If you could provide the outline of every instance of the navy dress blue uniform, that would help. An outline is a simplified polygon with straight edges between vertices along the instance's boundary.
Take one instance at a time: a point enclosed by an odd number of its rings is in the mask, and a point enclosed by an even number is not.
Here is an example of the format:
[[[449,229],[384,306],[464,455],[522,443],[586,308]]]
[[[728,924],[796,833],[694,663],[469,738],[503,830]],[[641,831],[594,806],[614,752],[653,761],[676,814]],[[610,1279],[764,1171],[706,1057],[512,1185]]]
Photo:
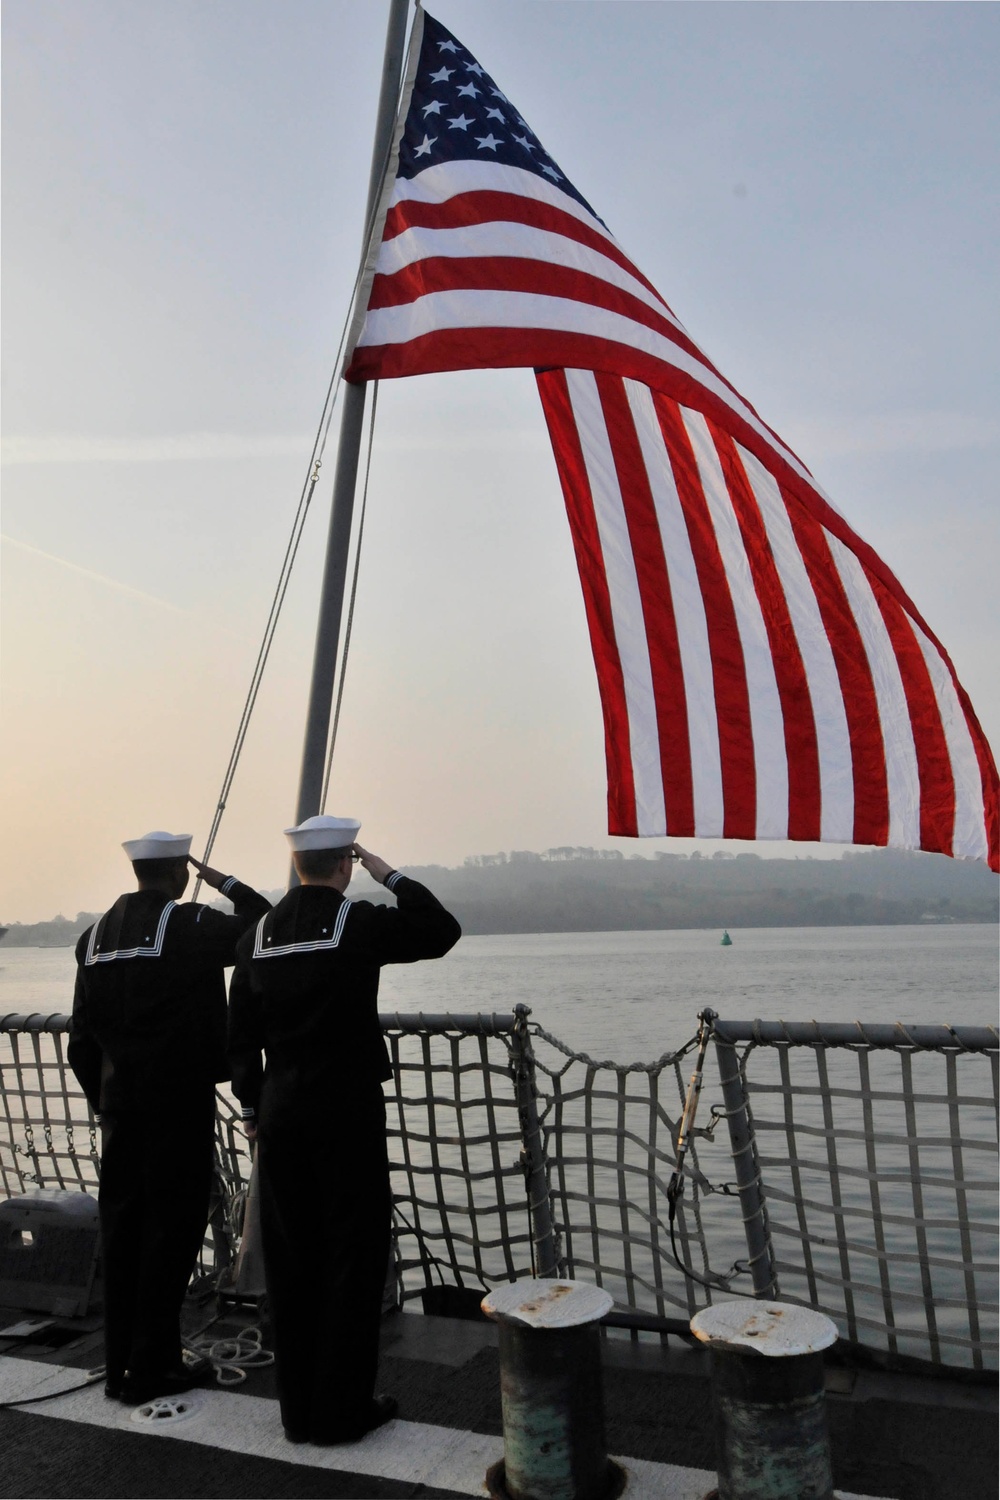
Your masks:
[[[234,964],[237,941],[271,906],[267,899],[231,877],[219,888],[234,904],[235,916],[192,902],[179,904],[159,890],[140,890],[123,896],[80,938],[76,949],[77,971],[68,1058],[93,1110],[100,1115],[102,1142],[99,1198],[105,1290],[105,1341],[108,1392],[119,1389],[127,1369],[134,1385],[152,1384],[181,1367],[180,1308],[205,1233],[212,1180],[216,1082],[227,1078],[225,968]]]
[[[331,886],[308,884],[291,890],[241,943],[230,992],[230,1059],[234,1091],[248,1116],[257,1115],[257,1153],[265,1275],[272,1323],[282,1421],[289,1437],[317,1442],[348,1441],[369,1427],[377,1369],[381,1302],[390,1247],[391,1204],[382,1085],[392,1074],[376,1011],[381,966],[443,956],[462,935],[458,922],[423,885],[394,871],[384,881],[397,899],[397,908],[350,900]]]

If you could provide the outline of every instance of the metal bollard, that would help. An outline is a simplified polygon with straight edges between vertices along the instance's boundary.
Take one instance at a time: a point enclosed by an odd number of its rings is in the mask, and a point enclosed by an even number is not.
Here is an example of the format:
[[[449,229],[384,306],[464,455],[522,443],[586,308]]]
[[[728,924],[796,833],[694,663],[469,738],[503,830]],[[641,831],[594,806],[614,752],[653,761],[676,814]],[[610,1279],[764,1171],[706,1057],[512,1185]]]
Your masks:
[[[610,1500],[621,1493],[626,1475],[607,1456],[604,1422],[599,1322],[614,1303],[610,1295],[595,1286],[577,1281],[532,1279],[496,1288],[482,1300],[482,1310],[499,1325],[504,1460],[490,1468],[485,1479],[493,1500]]]
[[[811,1309],[776,1302],[742,1299],[706,1307],[691,1320],[691,1331],[711,1349],[718,1475],[718,1487],[707,1500],[834,1500],[834,1494],[824,1395],[823,1351],[837,1339],[837,1329],[828,1317]]]

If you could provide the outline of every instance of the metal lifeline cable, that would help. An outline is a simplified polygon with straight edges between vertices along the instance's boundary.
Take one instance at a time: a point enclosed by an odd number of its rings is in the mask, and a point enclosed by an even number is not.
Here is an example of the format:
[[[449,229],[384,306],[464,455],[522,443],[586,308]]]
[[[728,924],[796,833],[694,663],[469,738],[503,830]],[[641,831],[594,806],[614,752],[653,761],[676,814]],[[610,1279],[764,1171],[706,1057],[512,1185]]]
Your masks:
[[[325,812],[346,676],[347,661],[350,646],[359,574],[362,542],[365,522],[378,396],[378,381],[373,383],[373,397],[369,423],[367,452],[362,499],[355,553],[355,560],[343,648],[341,656],[339,678],[333,722],[327,756],[319,813]]]
[[[210,831],[201,861],[207,864],[219,829],[254,709],[310,505],[318,479],[326,438],[336,401],[336,392],[330,397],[337,376],[333,375],[328,389],[319,431],[313,446],[309,477],[301,493],[260,647],[218,800]],[[197,900],[202,882],[200,874],[193,890],[193,899]]]
[[[202,859],[207,865],[225,811],[268,659],[310,506],[317,483],[334,410],[339,396],[338,372],[342,367],[343,351],[352,320],[358,291],[364,276],[371,236],[379,209],[385,181],[392,156],[392,147],[386,151],[364,234],[365,253],[361,258],[342,327],[335,360],[311,454],[308,476],[301,493],[263,635]],[[196,901],[203,882],[199,874],[191,898]]]

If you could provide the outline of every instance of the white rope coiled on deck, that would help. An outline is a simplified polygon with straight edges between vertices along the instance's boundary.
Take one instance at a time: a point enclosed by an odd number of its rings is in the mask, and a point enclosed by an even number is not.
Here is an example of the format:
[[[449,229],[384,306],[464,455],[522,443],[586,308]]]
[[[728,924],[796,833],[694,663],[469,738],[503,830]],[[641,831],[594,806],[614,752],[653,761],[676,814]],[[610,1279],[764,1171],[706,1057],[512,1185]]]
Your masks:
[[[247,1368],[263,1368],[274,1364],[274,1353],[263,1347],[262,1333],[260,1327],[251,1327],[241,1331],[237,1336],[214,1340],[202,1338],[184,1342],[184,1347],[193,1354],[207,1359],[212,1363],[218,1387],[230,1387],[240,1385],[245,1381]]]

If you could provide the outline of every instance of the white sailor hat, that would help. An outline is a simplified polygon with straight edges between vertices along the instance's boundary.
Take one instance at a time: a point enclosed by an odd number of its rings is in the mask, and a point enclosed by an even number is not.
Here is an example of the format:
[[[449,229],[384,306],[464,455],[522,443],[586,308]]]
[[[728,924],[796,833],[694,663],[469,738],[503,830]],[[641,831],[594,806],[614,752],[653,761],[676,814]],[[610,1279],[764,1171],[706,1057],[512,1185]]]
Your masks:
[[[177,835],[162,831],[153,831],[138,839],[123,842],[122,847],[130,861],[153,859],[166,859],[185,858],[189,855],[193,835]]]
[[[342,848],[353,845],[360,830],[360,822],[352,818],[343,818],[326,815],[317,815],[304,820],[299,826],[284,830],[293,852]]]

